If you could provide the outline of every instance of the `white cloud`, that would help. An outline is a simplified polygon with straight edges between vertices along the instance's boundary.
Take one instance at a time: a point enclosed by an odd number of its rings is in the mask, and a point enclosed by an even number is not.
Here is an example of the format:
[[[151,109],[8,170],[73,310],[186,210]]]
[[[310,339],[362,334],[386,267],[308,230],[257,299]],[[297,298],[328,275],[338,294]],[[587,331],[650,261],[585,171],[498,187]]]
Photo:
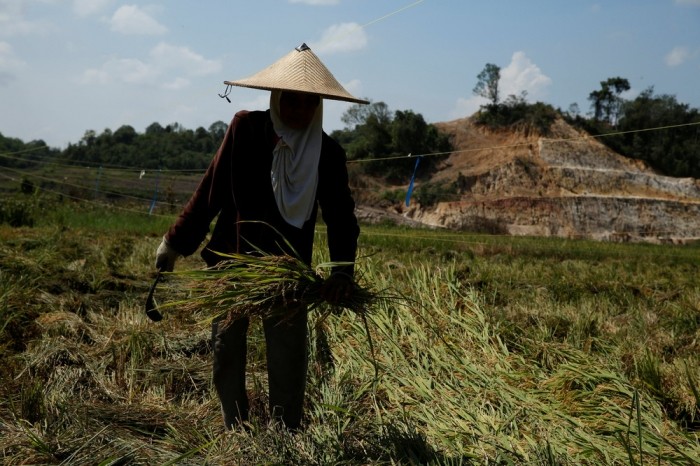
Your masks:
[[[359,50],[365,48],[368,42],[367,36],[363,28],[357,23],[352,22],[350,23],[342,23],[330,26],[323,33],[321,39],[317,42],[312,44],[311,48],[316,52],[330,54],[338,52],[345,52]]]
[[[487,104],[488,100],[482,97],[478,96],[474,96],[467,98],[458,98],[458,99],[454,108],[450,113],[450,118],[454,119],[461,118],[472,115],[473,114],[480,109],[481,106]]]
[[[136,59],[121,59],[115,58],[109,60],[103,64],[101,68],[87,70],[84,74],[84,82],[89,83],[96,83],[104,85],[120,82],[131,84],[150,84],[155,83],[158,77],[159,73],[153,66]]]
[[[45,33],[53,28],[50,22],[43,20],[31,21],[26,19],[24,13],[24,3],[19,1],[14,1],[0,0],[0,36],[10,37],[21,35],[31,35]]]
[[[510,64],[501,70],[501,79],[499,83],[502,98],[506,98],[510,95],[520,95],[523,91],[527,92],[528,96],[534,99],[542,99],[546,93],[546,89],[551,85],[552,81],[549,77],[542,73],[539,67],[533,63],[522,51],[518,51],[513,54]]]
[[[113,0],[73,0],[73,10],[76,15],[82,17],[93,15],[102,11],[110,4],[111,4]]]
[[[177,77],[172,80],[163,84],[163,87],[168,90],[179,90],[185,88],[190,85],[190,80],[182,77]]]
[[[246,100],[242,100],[241,108],[249,110],[265,110],[269,108],[270,100],[270,92],[262,92],[258,91],[254,98]]]
[[[546,93],[547,88],[551,85],[552,80],[542,72],[540,68],[531,61],[522,50],[514,53],[508,66],[501,69],[499,85],[500,98],[502,102],[510,95],[520,96],[523,91],[527,91],[527,96],[536,100],[541,100]],[[456,103],[451,113],[451,118],[459,118],[473,114],[483,105],[487,104],[488,100],[480,96],[475,95],[468,98],[459,98]]]
[[[151,17],[147,12],[135,5],[125,5],[117,9],[109,21],[112,30],[127,35],[158,35],[166,33],[168,29]]]
[[[5,85],[14,80],[18,71],[24,67],[25,63],[17,58],[14,53],[12,46],[6,42],[0,41],[0,86]]]
[[[310,5],[335,5],[340,3],[340,0],[289,0],[289,3],[298,3]]]
[[[353,79],[347,82],[343,83],[342,82],[342,86],[349,92],[356,97],[361,96],[362,90],[362,82],[358,79]]]
[[[678,46],[672,49],[665,57],[665,61],[668,66],[673,67],[678,66],[685,62],[690,56],[689,50],[686,47]]]
[[[161,42],[152,49],[150,53],[155,65],[159,68],[165,70],[184,70],[188,75],[200,76],[209,75],[221,70],[221,64],[219,61],[206,59],[202,56],[194,52],[187,47],[180,47]]]
[[[134,58],[113,58],[104,63],[100,68],[87,70],[83,74],[82,82],[87,84],[91,83],[106,84],[117,82],[140,85],[161,85],[164,89],[175,90],[182,89],[190,84],[188,77],[209,75],[220,71],[221,63],[216,60],[209,60],[194,52],[187,47],[180,47],[161,42],[149,52],[149,60],[145,61]]]

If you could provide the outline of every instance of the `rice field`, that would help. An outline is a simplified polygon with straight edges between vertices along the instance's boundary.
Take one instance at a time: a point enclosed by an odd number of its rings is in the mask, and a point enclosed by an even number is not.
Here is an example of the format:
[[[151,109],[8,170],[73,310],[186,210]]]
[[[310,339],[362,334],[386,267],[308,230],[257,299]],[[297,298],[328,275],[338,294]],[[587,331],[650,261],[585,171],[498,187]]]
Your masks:
[[[211,381],[210,310],[166,305],[192,296],[176,277],[169,278],[155,293],[165,319],[156,323],[145,317],[144,302],[154,276],[153,255],[169,219],[137,217],[129,212],[103,210],[110,222],[95,221],[99,213],[52,210],[30,227],[0,226],[0,456],[4,464],[126,465],[149,464],[369,464],[700,465],[700,248],[696,246],[611,244],[557,239],[519,238],[380,226],[363,226],[357,266],[362,283],[403,298],[376,301],[366,323],[354,313],[324,313],[322,305],[312,311],[305,430],[294,435],[274,427],[267,414],[265,356],[261,324],[253,322],[249,338],[251,428],[225,432]],[[326,262],[324,226],[318,225],[315,264]],[[179,261],[176,270],[195,270],[203,266],[196,256]]]

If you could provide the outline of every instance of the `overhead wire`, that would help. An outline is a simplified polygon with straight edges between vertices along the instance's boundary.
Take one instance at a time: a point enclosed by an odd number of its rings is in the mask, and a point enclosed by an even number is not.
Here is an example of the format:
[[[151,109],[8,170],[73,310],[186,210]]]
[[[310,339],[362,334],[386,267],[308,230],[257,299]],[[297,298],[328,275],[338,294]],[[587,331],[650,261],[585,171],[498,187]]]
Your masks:
[[[100,176],[106,179],[112,178],[124,182],[123,178],[118,178],[109,174],[106,170],[120,170],[133,171],[142,175],[145,169],[141,167],[136,167],[85,161],[81,161],[74,164],[23,158],[13,156],[49,148],[46,144],[17,151],[0,153],[0,157],[12,160],[34,163],[42,163],[53,164],[59,167],[67,167],[98,168],[103,170]],[[348,164],[398,160],[409,158],[426,157],[433,157],[472,152],[501,150],[510,148],[530,146],[531,142],[512,144],[417,154],[410,153],[406,155],[383,157],[372,159],[357,159],[347,160]],[[584,135],[576,137],[551,139],[541,138],[542,142],[553,143],[580,141],[633,133],[649,132],[691,126],[700,125],[700,121],[689,123],[607,133],[596,135]],[[424,2],[426,0],[417,0],[387,14],[349,30],[340,35],[330,37],[326,42],[331,42],[341,39],[345,36],[391,17]],[[156,170],[162,173],[177,172],[195,174],[204,172],[204,169],[172,169],[164,168]],[[151,199],[112,191],[101,190],[102,193],[143,201],[151,201]],[[33,174],[31,176],[68,186],[84,189],[89,189],[85,186],[67,183],[63,180],[57,180]],[[5,167],[0,167],[16,173],[22,174],[22,172]],[[70,198],[72,197],[60,192],[44,189],[49,192],[55,192]],[[2,174],[5,179],[14,179]],[[87,199],[74,198],[76,199],[91,202]],[[151,168],[149,172],[157,171]],[[154,201],[160,203],[165,203],[161,201]]]
[[[371,159],[357,159],[349,160],[348,163],[362,163],[393,160],[405,160],[406,158],[429,157],[455,154],[462,153],[501,150],[516,147],[526,147],[532,145],[531,141],[522,143],[510,144],[503,145],[482,147],[448,151],[418,154],[409,153],[408,155],[384,157]],[[559,143],[593,139],[620,135],[653,131],[658,131],[683,127],[694,126],[700,126],[700,121],[690,123],[638,129],[599,134],[600,135],[584,135],[575,137],[551,139],[544,137],[540,138],[543,142],[552,143]]]
[[[94,191],[95,187],[72,183],[65,180],[56,179],[34,174],[26,174],[21,171],[6,167],[0,167],[8,171],[22,175],[50,182],[62,186],[88,191]],[[122,192],[107,190],[103,188],[98,191],[101,196],[111,196],[139,201],[145,201],[152,202],[152,198],[136,196]],[[90,201],[89,199],[84,198],[80,198],[74,195],[70,195],[62,191],[58,191],[48,188],[45,186],[35,186],[35,188],[44,191],[57,193],[72,199]],[[9,179],[16,182],[18,180],[3,174],[4,179]],[[155,201],[160,204],[169,204],[168,202],[162,201]]]
[[[39,187],[38,189],[44,192],[48,192],[54,194],[83,203],[91,204],[103,207],[113,208],[118,210],[142,215],[146,215],[160,217],[170,217],[172,216],[162,214],[145,212],[143,211],[121,206],[111,203],[106,203],[79,197],[59,191],[44,187]],[[15,179],[4,174],[0,173],[0,177],[14,181],[16,181]]]
[[[408,158],[440,156],[472,152],[491,151],[507,149],[517,147],[529,147],[531,142],[519,143],[445,151],[425,153],[410,153],[405,155],[365,159],[351,159],[346,163],[366,163],[379,161],[402,160]],[[206,169],[178,169],[158,168],[160,169],[105,164],[90,162],[80,162],[81,165],[36,160],[13,157],[15,155],[37,149],[33,149],[0,153],[0,157],[24,162],[37,163],[51,163],[60,166],[81,166],[85,163],[90,163],[95,169],[99,167],[128,170],[132,170],[139,173],[143,170],[168,172],[197,173],[203,173]],[[687,123],[613,132],[594,135],[583,135],[574,137],[550,139],[545,137],[540,138],[544,143],[558,143],[582,141],[620,135],[665,130],[693,126],[700,126],[700,121]],[[39,148],[48,148],[48,146],[43,146]]]
[[[121,185],[127,187],[131,186],[146,191],[150,188],[138,184],[141,177],[147,174],[157,172],[161,175],[172,173],[181,174],[188,183],[196,184],[194,180],[186,178],[187,174],[198,174],[204,171],[187,169],[180,170],[162,169],[155,170],[129,166],[102,164],[96,164],[86,167],[82,165],[61,163],[52,156],[52,160],[40,160],[28,159],[13,156],[48,147],[44,145],[19,151],[0,153],[1,158],[29,163],[37,163],[51,165],[64,168],[78,169],[82,168],[91,170],[100,169],[99,177],[106,182],[109,180],[116,181]],[[427,157],[479,151],[494,151],[517,147],[531,146],[531,143],[517,143],[458,150],[419,154],[410,154],[406,156],[396,156],[373,159],[348,160],[347,164],[378,161],[397,160],[416,157]],[[541,138],[547,144],[589,140],[616,135],[665,130],[700,125],[700,121],[687,123],[614,132],[597,135],[584,135],[568,138],[559,138],[555,139]],[[36,177],[56,184],[89,190],[88,186],[72,184],[63,179],[57,179],[21,171],[5,166],[0,167],[15,173]],[[156,202],[154,204],[170,204],[167,202],[128,194],[118,191],[113,191],[101,189],[102,194],[142,201]],[[121,174],[114,174],[120,171],[133,172],[130,178],[126,178]],[[172,193],[178,196],[188,196],[192,191]],[[353,190],[372,190],[372,188],[353,187]]]
[[[324,46],[334,42],[336,42],[346,37],[351,35],[357,31],[389,18],[411,8],[412,8],[425,1],[426,0],[417,0],[400,8],[368,22],[355,27],[332,36],[328,37],[326,41],[320,44]]]

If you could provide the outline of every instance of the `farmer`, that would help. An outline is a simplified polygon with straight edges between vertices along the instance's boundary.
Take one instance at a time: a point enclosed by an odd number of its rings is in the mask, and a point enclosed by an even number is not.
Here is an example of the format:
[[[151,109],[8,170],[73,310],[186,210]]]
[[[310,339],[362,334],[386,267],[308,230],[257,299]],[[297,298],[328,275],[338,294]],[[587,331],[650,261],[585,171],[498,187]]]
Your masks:
[[[177,257],[193,254],[204,240],[213,219],[218,216],[213,232],[201,255],[210,267],[222,259],[216,252],[283,254],[296,252],[307,264],[311,264],[314,233],[318,208],[326,225],[330,259],[335,262],[354,263],[359,229],[354,212],[355,205],[349,188],[345,154],[342,148],[322,130],[323,99],[331,99],[359,103],[368,103],[354,97],[343,88],[308,46],[303,44],[265,69],[246,79],[223,82],[228,86],[234,85],[271,91],[269,111],[238,111],[230,124],[221,145],[199,185],[175,222],[166,233],[156,253],[156,268],[162,271],[172,271]],[[298,429],[302,421],[307,365],[307,312],[296,312],[292,319],[269,318],[263,322],[266,345],[269,386],[269,406],[272,418],[291,429]],[[248,318],[241,318],[225,325],[216,320],[212,326],[213,356],[213,381],[220,399],[225,426],[230,428],[247,420],[249,407],[245,379]],[[353,290],[353,266],[343,265],[333,270],[323,289],[324,298],[332,302],[348,296]]]

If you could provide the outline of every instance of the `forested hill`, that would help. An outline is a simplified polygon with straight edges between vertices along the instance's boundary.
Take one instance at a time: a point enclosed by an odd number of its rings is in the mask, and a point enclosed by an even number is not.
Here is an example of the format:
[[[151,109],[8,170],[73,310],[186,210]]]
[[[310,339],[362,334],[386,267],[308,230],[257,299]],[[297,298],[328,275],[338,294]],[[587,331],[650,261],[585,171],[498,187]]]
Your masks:
[[[113,132],[107,129],[98,135],[93,131],[87,131],[82,139],[76,144],[71,144],[62,152],[63,161],[95,164],[116,165],[149,169],[201,169],[206,168],[221,142],[227,127],[226,123],[218,120],[207,128],[187,129],[176,123],[164,127],[158,123],[153,123],[147,127],[144,133],[137,133],[133,127],[125,125]]]
[[[164,127],[158,123],[153,123],[146,128],[145,132],[139,134],[131,125],[124,125],[114,131],[106,129],[99,134],[92,130],[88,130],[80,141],[70,144],[63,150],[47,147],[43,141],[34,141],[27,143],[15,138],[4,137],[0,132],[0,154],[11,154],[0,157],[0,166],[19,168],[25,168],[37,161],[45,160],[49,157],[60,159],[62,163],[73,163],[77,165],[135,167],[146,169],[203,169],[207,167],[212,157],[219,146],[227,128],[226,122],[218,121],[207,128],[187,129],[177,123],[171,124]]]
[[[484,106],[475,116],[480,125],[503,131],[521,131],[525,128],[536,128],[538,132],[546,136],[550,124],[558,114],[574,127],[594,136],[605,136],[599,140],[620,155],[643,161],[659,173],[667,176],[700,178],[700,111],[676,100],[675,96],[654,94],[651,86],[632,100],[622,99],[619,90],[626,88],[626,80],[618,77],[601,82],[601,89],[590,94],[592,113],[584,118],[574,103],[566,112],[542,103],[528,104],[523,96],[510,96],[503,101]],[[205,128],[188,129],[175,122],[166,126],[153,122],[141,134],[128,124],[114,130],[106,129],[99,133],[89,129],[81,139],[62,150],[48,147],[42,140],[26,142],[0,134],[0,166],[25,168],[37,161],[57,158],[63,163],[94,166],[132,167],[146,169],[205,169],[221,142],[227,127],[226,123],[218,121]],[[366,106],[351,106],[341,119],[346,125],[345,129],[333,131],[332,135],[347,151],[348,159],[371,159],[372,163],[364,164],[365,173],[397,182],[405,182],[412,169],[413,161],[406,158],[396,161],[397,157],[413,154],[447,154],[451,149],[450,135],[437,130],[437,125],[427,123],[421,115],[410,110],[391,111],[384,102],[376,102]],[[422,173],[428,174],[439,159],[431,156],[422,163]]]

